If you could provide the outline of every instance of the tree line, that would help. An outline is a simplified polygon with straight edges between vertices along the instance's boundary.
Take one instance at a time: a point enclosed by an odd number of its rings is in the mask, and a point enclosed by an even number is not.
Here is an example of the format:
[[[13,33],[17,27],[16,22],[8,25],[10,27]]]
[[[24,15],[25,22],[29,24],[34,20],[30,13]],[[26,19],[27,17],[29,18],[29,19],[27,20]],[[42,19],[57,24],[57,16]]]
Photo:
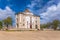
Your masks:
[[[41,30],[45,29],[43,28],[52,29],[57,30],[57,27],[59,30],[60,25],[60,21],[58,20],[54,20],[51,22],[49,22],[45,24],[41,24],[40,27],[41,25]]]
[[[8,27],[12,25],[12,18],[11,17],[7,17],[6,19],[0,21],[0,30],[4,27],[6,27],[8,30]]]

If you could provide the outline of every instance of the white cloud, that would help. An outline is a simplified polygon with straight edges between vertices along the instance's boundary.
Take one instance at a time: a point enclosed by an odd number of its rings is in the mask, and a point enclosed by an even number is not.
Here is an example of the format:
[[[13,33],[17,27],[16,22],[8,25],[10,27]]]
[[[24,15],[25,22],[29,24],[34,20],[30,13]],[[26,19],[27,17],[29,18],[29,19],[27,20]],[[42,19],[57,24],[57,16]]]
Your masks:
[[[12,9],[11,10],[9,6],[6,6],[5,9],[1,9],[0,7],[0,20],[6,19],[7,17],[11,17],[13,22],[13,26],[15,26],[15,13]]]
[[[35,12],[37,14],[37,13],[40,14],[41,17],[41,20],[40,21],[41,21],[41,25],[42,23],[47,23],[47,22],[50,22],[53,21],[54,19],[59,19],[60,20],[60,0],[51,0],[47,2],[45,5],[42,4],[44,1],[41,0],[33,0],[31,1],[31,4],[28,5],[27,7],[33,12]],[[34,10],[34,8],[38,7],[40,9]],[[42,5],[43,5],[43,6]],[[41,7],[42,7],[42,8]]]
[[[6,6],[4,10],[0,8],[0,20],[2,20],[8,17],[8,16],[13,17],[14,17],[14,13],[16,12],[12,11],[13,10],[8,7],[10,6]]]
[[[47,8],[47,11],[40,14],[43,19],[42,18],[41,23],[45,23],[53,21],[55,19],[56,19],[60,20],[60,4],[59,2],[57,6],[55,5],[53,5]]]
[[[33,11],[35,7],[40,7],[41,5],[40,4],[41,0],[32,0],[30,4],[27,5],[27,7],[31,10],[29,11]]]

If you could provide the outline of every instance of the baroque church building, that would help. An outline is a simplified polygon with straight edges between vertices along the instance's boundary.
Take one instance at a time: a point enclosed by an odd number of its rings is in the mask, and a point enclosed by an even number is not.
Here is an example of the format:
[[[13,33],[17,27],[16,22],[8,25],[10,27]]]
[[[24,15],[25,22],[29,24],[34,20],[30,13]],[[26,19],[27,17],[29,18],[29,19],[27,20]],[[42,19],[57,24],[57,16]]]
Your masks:
[[[36,29],[40,30],[40,16],[35,15],[32,13],[27,9],[23,12],[19,12],[21,13],[16,14],[16,28],[21,29]]]

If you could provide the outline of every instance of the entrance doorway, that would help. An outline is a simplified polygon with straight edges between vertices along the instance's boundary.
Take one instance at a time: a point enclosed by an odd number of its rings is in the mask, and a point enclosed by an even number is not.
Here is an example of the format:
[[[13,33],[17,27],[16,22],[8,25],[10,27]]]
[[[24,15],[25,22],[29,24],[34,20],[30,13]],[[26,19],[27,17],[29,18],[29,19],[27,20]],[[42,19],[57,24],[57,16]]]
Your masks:
[[[30,24],[30,29],[32,29],[32,24]]]

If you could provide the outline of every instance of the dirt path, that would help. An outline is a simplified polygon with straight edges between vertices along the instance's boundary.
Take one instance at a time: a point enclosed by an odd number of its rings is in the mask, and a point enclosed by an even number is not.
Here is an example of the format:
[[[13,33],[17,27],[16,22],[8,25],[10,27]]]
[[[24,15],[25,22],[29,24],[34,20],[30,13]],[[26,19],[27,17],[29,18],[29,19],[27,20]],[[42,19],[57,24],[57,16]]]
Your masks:
[[[60,40],[60,32],[58,31],[28,31],[16,32],[10,32],[0,31],[0,40]]]

